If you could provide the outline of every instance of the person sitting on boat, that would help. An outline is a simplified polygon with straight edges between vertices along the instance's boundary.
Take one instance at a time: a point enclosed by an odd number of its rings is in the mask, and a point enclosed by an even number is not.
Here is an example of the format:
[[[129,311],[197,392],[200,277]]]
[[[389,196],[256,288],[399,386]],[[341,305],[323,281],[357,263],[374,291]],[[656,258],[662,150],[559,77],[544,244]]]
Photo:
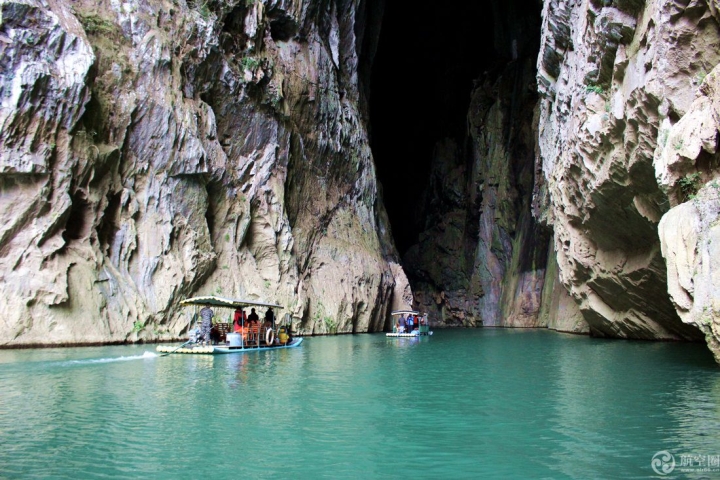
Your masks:
[[[273,327],[274,323],[274,312],[273,314],[272,308],[268,308],[265,315],[265,326],[271,328]]]
[[[211,333],[213,324],[212,319],[214,315],[213,310],[209,306],[205,306],[200,312],[201,319],[201,338],[203,343],[210,344],[211,342]]]
[[[251,314],[247,317],[246,330],[247,341],[250,343],[256,343],[257,345],[259,334],[259,317],[255,311],[255,309],[251,307]]]
[[[397,333],[404,333],[405,331],[405,319],[404,315],[400,315],[397,325]]]
[[[243,333],[244,327],[244,312],[238,307],[235,311],[233,320],[234,328],[235,333]]]
[[[409,314],[407,318],[406,325],[406,330],[408,333],[413,331],[414,322],[413,315],[411,314]]]
[[[233,324],[236,325],[240,324],[242,320],[242,310],[238,307],[237,307],[234,312],[233,320]]]
[[[199,343],[202,339],[201,335],[201,331],[198,327],[191,329],[189,332],[189,343]]]

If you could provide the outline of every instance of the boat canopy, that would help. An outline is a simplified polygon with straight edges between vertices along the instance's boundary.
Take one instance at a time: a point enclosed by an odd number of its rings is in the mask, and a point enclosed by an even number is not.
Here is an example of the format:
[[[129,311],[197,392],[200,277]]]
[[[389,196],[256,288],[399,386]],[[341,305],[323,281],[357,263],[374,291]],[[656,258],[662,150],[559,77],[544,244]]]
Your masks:
[[[181,301],[180,305],[184,306],[205,305],[218,307],[237,308],[252,307],[256,306],[258,307],[284,309],[284,307],[280,305],[268,303],[253,301],[238,299],[232,299],[215,296],[202,296],[185,299]]]
[[[391,315],[402,315],[411,314],[415,316],[419,315],[420,314],[418,311],[412,310],[396,310],[398,311],[393,311],[392,310]]]

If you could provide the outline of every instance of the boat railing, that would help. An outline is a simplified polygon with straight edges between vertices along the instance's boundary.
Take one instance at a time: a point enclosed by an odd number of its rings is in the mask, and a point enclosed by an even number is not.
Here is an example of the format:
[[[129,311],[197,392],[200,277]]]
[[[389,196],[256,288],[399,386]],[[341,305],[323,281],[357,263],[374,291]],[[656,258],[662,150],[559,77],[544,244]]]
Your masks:
[[[227,338],[227,333],[231,333],[231,323],[226,323],[220,322],[213,325],[217,333],[217,339],[218,343],[222,344],[226,342]]]
[[[247,327],[247,344],[254,347],[259,347],[259,337],[260,325],[257,323],[253,323]]]

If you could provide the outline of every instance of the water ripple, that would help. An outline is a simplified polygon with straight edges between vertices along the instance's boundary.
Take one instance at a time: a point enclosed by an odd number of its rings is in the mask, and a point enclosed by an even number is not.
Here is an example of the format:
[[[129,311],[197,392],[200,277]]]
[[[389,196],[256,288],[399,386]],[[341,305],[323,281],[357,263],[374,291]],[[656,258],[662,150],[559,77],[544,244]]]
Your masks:
[[[300,349],[213,357],[187,356],[159,357],[136,346],[0,353],[0,476],[12,478],[239,478],[303,477],[322,478],[626,478],[651,476],[651,456],[660,449],[678,453],[720,454],[720,373],[707,352],[695,345],[613,342],[534,331],[441,331],[429,339],[388,339],[381,335],[310,338]]]

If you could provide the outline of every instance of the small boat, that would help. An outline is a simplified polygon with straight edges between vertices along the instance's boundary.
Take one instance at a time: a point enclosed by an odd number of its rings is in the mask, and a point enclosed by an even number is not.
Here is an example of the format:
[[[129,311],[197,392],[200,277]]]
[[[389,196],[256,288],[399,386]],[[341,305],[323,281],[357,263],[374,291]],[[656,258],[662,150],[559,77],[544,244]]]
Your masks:
[[[293,348],[299,346],[304,340],[300,337],[293,337],[288,314],[284,325],[277,324],[272,309],[282,310],[282,306],[274,304],[226,298],[215,296],[203,296],[185,299],[179,304],[193,309],[188,329],[189,335],[188,341],[180,345],[160,345],[155,349],[162,354],[225,354]],[[242,313],[247,308],[265,309],[266,313],[262,323],[257,313],[248,316]],[[206,317],[212,318],[212,327],[207,338],[207,332],[203,332],[200,327],[200,320]],[[227,322],[217,320],[227,314]]]
[[[429,330],[429,325],[427,319],[427,313],[420,315],[420,312],[413,310],[399,310],[390,312],[393,318],[398,317],[397,320],[393,320],[393,331],[385,333],[387,337],[413,337],[433,335],[433,331]],[[405,323],[406,319],[410,314],[413,318],[413,326],[410,331],[406,331],[407,327]]]

